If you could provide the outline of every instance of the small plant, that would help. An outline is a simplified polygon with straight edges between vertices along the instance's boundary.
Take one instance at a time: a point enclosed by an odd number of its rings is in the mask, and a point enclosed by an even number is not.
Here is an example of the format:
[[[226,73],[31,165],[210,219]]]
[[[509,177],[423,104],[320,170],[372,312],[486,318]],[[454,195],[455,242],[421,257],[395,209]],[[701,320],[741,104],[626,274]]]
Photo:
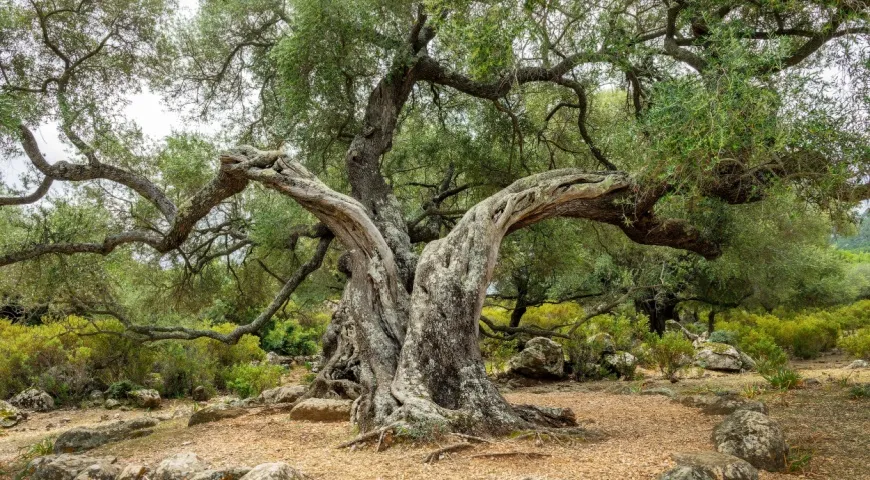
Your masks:
[[[793,389],[799,386],[801,382],[801,378],[800,374],[793,370],[786,368],[782,368],[771,374],[765,375],[762,376],[776,389],[781,390],[788,390]]]
[[[318,374],[311,372],[304,374],[301,380],[303,384],[308,385],[312,384],[316,378]]]
[[[850,398],[856,399],[863,398],[870,398],[870,384],[859,384],[853,385],[850,389]]]
[[[787,470],[790,473],[801,473],[805,471],[809,465],[814,455],[813,451],[808,449],[797,447],[790,448],[790,451],[787,460],[788,465]]]
[[[225,380],[228,389],[237,394],[242,398],[248,398],[259,395],[264,390],[278,386],[280,382],[281,377],[284,372],[284,368],[278,365],[262,364],[238,364],[229,369],[225,374]]]
[[[52,454],[54,445],[54,437],[46,437],[38,442],[22,448],[19,452],[19,457],[25,461],[29,461],[35,458]]]
[[[764,391],[762,387],[758,385],[748,385],[743,388],[741,395],[748,399],[753,400],[759,397]]]
[[[680,332],[666,332],[661,338],[654,334],[650,334],[647,339],[650,349],[649,355],[652,361],[657,365],[664,376],[672,382],[677,382],[676,374],[688,361],[694,354],[694,348],[689,340]]]

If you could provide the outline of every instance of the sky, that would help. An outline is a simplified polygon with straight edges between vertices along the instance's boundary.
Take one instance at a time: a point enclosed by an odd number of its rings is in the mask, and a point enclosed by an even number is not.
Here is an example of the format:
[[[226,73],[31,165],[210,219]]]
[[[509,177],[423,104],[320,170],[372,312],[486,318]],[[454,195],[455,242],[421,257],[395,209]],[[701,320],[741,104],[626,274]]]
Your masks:
[[[186,131],[193,130],[213,132],[217,129],[217,125],[193,124],[178,113],[167,108],[160,96],[144,88],[142,92],[128,98],[129,104],[124,111],[125,116],[138,124],[145,135],[153,139],[161,139],[176,131]],[[43,153],[49,162],[53,163],[70,157],[70,150],[60,139],[60,134],[57,123],[43,124],[34,132]],[[29,168],[29,160],[23,156],[8,158],[0,157],[0,170],[3,183],[14,188],[21,188],[20,176]],[[192,15],[198,8],[198,0],[178,0],[180,10],[183,15]]]

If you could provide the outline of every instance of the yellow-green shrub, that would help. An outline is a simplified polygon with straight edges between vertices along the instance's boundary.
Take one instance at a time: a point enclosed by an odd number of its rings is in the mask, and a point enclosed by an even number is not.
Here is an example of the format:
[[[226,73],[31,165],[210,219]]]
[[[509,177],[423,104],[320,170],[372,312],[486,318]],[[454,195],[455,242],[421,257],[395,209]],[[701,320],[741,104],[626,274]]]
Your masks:
[[[262,364],[252,364],[237,364],[225,371],[223,375],[227,388],[237,394],[242,398],[247,398],[257,396],[264,390],[278,386],[280,383],[281,377],[284,372],[284,368],[278,365]]]
[[[870,327],[864,327],[849,335],[842,337],[838,343],[840,347],[854,357],[865,359],[870,359]]]

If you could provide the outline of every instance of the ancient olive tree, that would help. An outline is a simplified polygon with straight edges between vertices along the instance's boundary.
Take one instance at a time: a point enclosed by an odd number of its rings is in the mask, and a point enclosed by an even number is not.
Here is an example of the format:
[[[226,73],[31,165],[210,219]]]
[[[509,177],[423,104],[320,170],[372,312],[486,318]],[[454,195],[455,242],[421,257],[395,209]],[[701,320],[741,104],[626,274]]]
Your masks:
[[[712,259],[720,254],[727,218],[717,214],[731,205],[760,201],[779,187],[830,210],[841,210],[869,196],[866,123],[868,5],[863,1],[805,2],[615,0],[596,4],[569,1],[527,2],[328,0],[203,1],[194,19],[178,19],[164,0],[0,2],[0,113],[6,150],[24,153],[33,167],[34,191],[0,197],[0,205],[36,205],[9,214],[32,233],[4,241],[0,265],[11,268],[55,258],[126,254],[132,264],[155,255],[158,267],[178,260],[194,271],[218,260],[230,265],[264,246],[250,235],[267,204],[255,201],[265,189],[292,200],[319,223],[282,225],[290,251],[304,238],[317,239],[310,258],[282,279],[283,286],[257,317],[228,334],[141,321],[140,313],[105,295],[71,300],[78,308],[119,318],[133,335],[146,340],[207,337],[230,343],[261,328],[324,260],[335,237],[345,252],[337,266],[348,278],[324,343],[325,362],[309,394],[355,398],[354,418],[363,432],[400,422],[472,431],[502,432],[538,424],[561,425],[553,412],[508,404],[487,378],[478,346],[478,319],[504,236],[555,216],[611,225],[636,243],[673,247]],[[225,127],[225,138],[238,145],[181,174],[192,149],[152,148],[119,113],[127,96],[145,86]],[[103,214],[97,227],[60,236],[50,213],[76,200]],[[49,163],[36,140],[35,126],[55,122],[72,151],[69,159]],[[850,96],[837,95],[824,71],[849,76]],[[78,184],[64,195],[49,195],[55,184]],[[602,108],[600,103],[620,98],[622,109]]]

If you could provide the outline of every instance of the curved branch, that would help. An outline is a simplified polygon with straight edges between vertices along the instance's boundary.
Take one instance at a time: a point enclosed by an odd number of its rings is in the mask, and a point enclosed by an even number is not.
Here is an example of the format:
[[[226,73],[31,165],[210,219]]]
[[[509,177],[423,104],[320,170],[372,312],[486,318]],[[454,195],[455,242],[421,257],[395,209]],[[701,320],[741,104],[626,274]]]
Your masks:
[[[22,205],[36,202],[47,194],[53,182],[52,178],[46,176],[36,190],[31,194],[19,197],[0,197],[0,206],[15,205]]]

